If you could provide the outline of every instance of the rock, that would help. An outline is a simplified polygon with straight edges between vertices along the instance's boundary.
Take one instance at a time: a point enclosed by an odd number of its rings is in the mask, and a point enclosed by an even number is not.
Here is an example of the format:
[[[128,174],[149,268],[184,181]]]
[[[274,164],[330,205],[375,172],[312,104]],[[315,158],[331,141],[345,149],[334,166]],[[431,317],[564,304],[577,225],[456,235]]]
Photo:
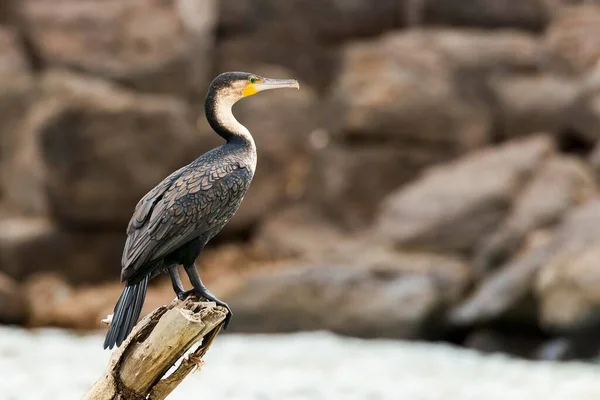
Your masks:
[[[485,149],[451,163],[430,168],[417,180],[392,193],[384,200],[375,225],[375,233],[380,240],[400,248],[415,248],[454,253],[471,253],[503,221],[519,193],[521,184],[531,177],[544,161],[554,150],[552,140],[544,134],[525,139],[513,141],[498,147]]]
[[[6,153],[14,151],[13,141],[17,127],[26,111],[35,98],[35,87],[28,62],[17,30],[13,28],[0,25],[0,170],[4,169],[4,161]],[[3,10],[3,3],[0,2],[0,21],[2,18]],[[0,196],[3,190],[0,186]]]
[[[283,3],[276,0],[221,0],[219,4],[219,27],[227,36],[240,32],[266,31],[271,32],[286,32],[286,27],[289,36],[306,39],[336,41],[357,37],[375,35],[392,29],[398,26],[403,9],[400,5],[404,1],[392,0],[384,0],[375,7],[367,0],[353,0],[349,1],[333,0],[294,0]],[[275,41],[282,40],[282,36],[274,36]]]
[[[501,353],[528,359],[536,359],[536,350],[541,344],[544,338],[541,334],[534,335],[522,329],[517,328],[513,328],[512,332],[497,331],[486,329],[478,330],[468,336],[464,344],[466,347],[471,348],[484,353]]]
[[[23,0],[20,7],[23,24],[38,56],[45,65],[52,67],[67,67],[101,77],[115,80],[142,91],[188,95],[204,89],[209,80],[207,74],[211,71],[210,53],[213,45],[212,31],[216,22],[216,1],[210,0],[197,2],[188,0],[170,0],[157,2],[150,0],[127,2],[115,0],[101,2],[70,0],[57,3],[45,0]]]
[[[0,78],[0,171],[8,169],[4,165],[7,159],[11,159],[11,154],[15,151],[18,138],[19,125],[21,124],[29,108],[36,100],[38,94],[36,82],[31,76],[23,74],[22,76],[16,77]],[[0,185],[0,196],[3,191],[2,185]]]
[[[486,324],[499,319],[505,322],[513,324],[529,324],[537,319],[537,308],[532,295],[532,284],[540,267],[550,256],[547,245],[551,240],[546,232],[537,232],[529,236],[529,242],[517,256],[488,275],[473,290],[466,299],[449,312],[447,317],[449,324],[459,327],[468,327]]]
[[[474,29],[461,30],[451,29],[424,29],[406,33],[407,39],[415,41],[415,45],[420,45],[439,52],[450,67],[466,71],[470,73],[478,72],[497,73],[520,72],[536,70],[540,68],[541,60],[539,39],[534,35],[514,30],[489,31]],[[399,39],[403,34],[398,34]]]
[[[426,45],[432,37],[424,32],[388,35],[380,39],[355,43],[347,46],[344,52],[343,68],[332,89],[329,104],[328,128],[336,139],[358,143],[409,145],[413,148],[444,148],[448,156],[456,155],[463,151],[481,146],[488,141],[489,120],[486,110],[462,98],[452,83],[452,75],[444,56],[435,45]],[[424,81],[429,83],[425,86],[421,85]]]
[[[352,264],[291,266],[277,270],[255,273],[223,297],[237,314],[229,329],[238,332],[290,332],[300,330],[329,330],[346,335],[365,337],[418,338],[427,331],[429,319],[441,308],[457,300],[468,281],[468,270],[464,264],[452,259],[425,254],[399,254],[392,256],[387,252],[382,260],[374,259],[367,263],[359,260]],[[449,280],[442,277],[453,276]]]
[[[558,244],[553,256],[542,265],[535,283],[535,293],[540,302],[541,324],[548,329],[575,330],[591,321],[598,321],[598,310],[600,306],[600,297],[598,293],[600,274],[597,267],[600,256],[600,230],[599,226],[600,218],[600,203],[596,200],[581,207],[573,212],[570,218],[564,225],[560,233],[565,241]]]
[[[464,326],[484,323],[510,314],[530,323],[532,317],[537,318],[539,312],[543,328],[552,329],[575,329],[587,323],[589,319],[595,320],[594,311],[598,304],[596,299],[597,281],[594,257],[600,233],[600,201],[595,199],[571,210],[557,228],[547,237],[534,238],[530,236],[530,243],[514,258],[484,280],[463,303],[458,306],[450,313],[449,320],[455,324]],[[540,304],[534,310],[530,310],[533,301]]]
[[[542,345],[535,353],[535,358],[540,360],[553,361],[580,361],[584,360],[590,362],[597,362],[600,349],[600,343],[598,343],[597,335],[591,334],[586,337],[560,337],[550,340]],[[598,332],[596,327],[595,332]]]
[[[16,29],[0,25],[0,76],[4,82],[4,80],[9,81],[9,79],[26,75],[30,70],[18,32]]]
[[[217,57],[220,70],[236,69],[256,63],[269,63],[282,65],[294,71],[302,81],[306,81],[318,89],[326,88],[335,75],[338,59],[338,47],[340,43],[356,37],[377,35],[401,25],[404,18],[404,0],[383,0],[374,8],[369,0],[296,0],[283,2],[275,0],[221,0],[219,4],[219,31],[224,39],[217,48]]]
[[[4,186],[7,190],[7,200],[22,213],[41,215],[48,213],[63,225],[71,227],[88,227],[124,230],[136,204],[144,194],[172,172],[189,162],[210,148],[203,141],[202,135],[191,127],[189,108],[183,103],[168,96],[138,95],[114,87],[104,82],[60,73],[48,73],[41,82],[43,96],[30,110],[18,134],[18,139],[3,175]],[[208,136],[212,141],[217,136],[213,133]]]
[[[224,282],[226,287],[240,279],[240,276],[249,271],[265,268],[265,265],[272,266],[280,261],[265,248],[254,243],[240,243],[239,241],[207,246],[200,257],[196,262],[203,281],[207,286],[212,287],[215,283],[221,287]],[[180,267],[180,274],[185,288],[192,287],[182,267]],[[167,282],[167,286],[171,284],[167,274],[163,276]]]
[[[27,109],[35,98],[35,87],[28,62],[17,29],[0,25],[0,170],[3,166],[3,161],[6,153],[14,150],[13,141],[17,127]],[[3,3],[0,3],[0,15],[4,14]]]
[[[308,188],[308,201],[321,207],[326,215],[348,230],[356,231],[367,226],[373,221],[382,198],[413,178],[425,167],[444,157],[440,152],[415,149],[404,149],[399,146],[382,145],[349,145],[345,146],[333,144],[323,149],[315,151]]]
[[[591,4],[565,9],[558,14],[555,20],[547,29],[543,45],[546,62],[546,69],[553,72],[571,75],[580,75],[596,68],[600,46],[594,38],[600,34],[600,8],[596,5]]]
[[[9,25],[14,23],[17,8],[14,0],[0,0],[0,24],[5,25]]]
[[[580,90],[577,80],[549,74],[537,75],[528,74],[526,75],[509,75],[497,77],[491,80],[491,87],[498,105],[497,130],[502,131],[497,134],[504,138],[510,138],[538,132],[549,132],[557,134],[564,128],[566,116],[572,104],[578,97]]]
[[[23,293],[18,283],[9,277],[1,273],[0,274],[0,324],[23,324],[27,318],[27,307]]]
[[[27,324],[31,327],[46,327],[50,326],[81,330],[106,330],[106,325],[102,324],[101,320],[112,314],[114,306],[123,288],[122,284],[107,284],[84,287],[73,287],[58,275],[51,273],[33,275],[24,283],[24,291],[28,301],[30,311]],[[141,318],[161,305],[168,304],[174,297],[170,283],[164,282],[168,284],[150,285],[142,310]]]
[[[595,143],[600,139],[600,130],[597,125],[600,124],[600,74],[596,71],[589,75],[583,81],[581,85],[584,88],[578,95],[566,110],[563,123],[565,131],[576,140],[580,142],[583,149],[592,148]]]
[[[515,28],[534,31],[541,31],[549,21],[550,12],[544,1],[528,0],[516,2],[509,2],[502,0],[469,0],[458,3],[448,0],[423,0],[423,22],[427,24],[435,24],[491,28]]]
[[[415,178],[425,167],[452,159],[467,152],[487,145],[492,139],[492,122],[491,105],[486,103],[482,85],[495,70],[517,70],[533,68],[537,65],[537,43],[532,36],[513,32],[491,33],[459,31],[414,29],[406,32],[389,34],[377,39],[349,44],[344,51],[344,64],[327,100],[327,118],[324,122],[328,143],[316,153],[314,175],[311,181],[314,185],[314,201],[321,204],[328,214],[336,217],[347,229],[359,229],[371,223],[380,199],[401,185]]]
[[[593,171],[595,175],[595,179],[597,183],[600,183],[600,140],[595,146],[589,155],[587,160]]]
[[[267,216],[258,229],[253,240],[275,258],[299,258],[306,261],[321,262],[342,243],[348,240],[348,236],[318,211],[307,205],[303,204],[289,207]]]
[[[598,191],[591,171],[586,165],[576,158],[559,156],[548,159],[531,180],[523,189],[515,203],[509,215],[496,232],[487,239],[477,251],[474,260],[474,269],[480,273],[487,272],[491,269],[503,263],[520,248],[527,235],[539,229],[546,229],[559,222],[570,209],[591,199]]]
[[[345,47],[341,73],[333,86],[328,108],[331,113],[329,128],[336,137],[363,143],[396,143],[413,148],[442,148],[448,156],[456,155],[486,144],[490,141],[491,117],[487,106],[481,98],[465,92],[461,80],[474,80],[473,76],[486,75],[496,71],[510,71],[537,68],[539,64],[539,48],[534,36],[513,32],[487,33],[476,31],[428,30],[416,29],[404,32],[389,34],[374,40],[353,43]]]
[[[120,272],[122,251],[125,237],[124,233],[69,232],[61,230],[46,219],[40,218],[21,218],[15,217],[0,221],[0,272],[20,281],[36,273],[49,272],[56,272],[72,283],[96,283],[101,281],[118,279]]]

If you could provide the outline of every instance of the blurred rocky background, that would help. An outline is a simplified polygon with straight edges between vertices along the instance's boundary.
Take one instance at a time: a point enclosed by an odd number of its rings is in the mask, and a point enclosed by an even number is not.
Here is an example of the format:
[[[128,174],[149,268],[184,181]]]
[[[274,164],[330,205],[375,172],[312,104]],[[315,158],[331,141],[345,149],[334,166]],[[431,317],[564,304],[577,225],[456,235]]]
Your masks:
[[[166,0],[3,0],[0,4],[0,322],[34,327],[53,326],[76,329],[103,329],[100,320],[110,313],[122,287],[118,280],[126,225],[137,200],[169,173],[222,142],[203,119],[203,96],[212,77],[226,70],[252,71],[264,76],[300,79],[301,90],[265,93],[236,105],[235,114],[255,135],[259,154],[257,175],[238,214],[197,261],[208,287],[234,308],[231,332],[284,332],[325,329],[357,337],[444,341],[488,352],[505,352],[531,359],[595,359],[600,348],[600,54],[600,2],[568,0]],[[148,311],[174,298],[168,278],[154,280],[144,308]]]

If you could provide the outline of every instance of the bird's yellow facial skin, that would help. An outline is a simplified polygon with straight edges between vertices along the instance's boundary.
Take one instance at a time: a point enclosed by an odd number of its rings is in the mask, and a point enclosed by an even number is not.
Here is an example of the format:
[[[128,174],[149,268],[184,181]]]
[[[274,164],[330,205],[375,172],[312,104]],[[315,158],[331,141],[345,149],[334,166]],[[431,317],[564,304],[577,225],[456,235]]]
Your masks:
[[[255,84],[251,83],[248,83],[242,92],[243,97],[248,97],[258,93],[258,90],[256,88]]]
[[[243,97],[248,97],[253,95],[259,92],[258,87],[257,89],[256,84],[262,81],[259,77],[253,75],[248,78],[248,81],[245,87],[242,92]]]

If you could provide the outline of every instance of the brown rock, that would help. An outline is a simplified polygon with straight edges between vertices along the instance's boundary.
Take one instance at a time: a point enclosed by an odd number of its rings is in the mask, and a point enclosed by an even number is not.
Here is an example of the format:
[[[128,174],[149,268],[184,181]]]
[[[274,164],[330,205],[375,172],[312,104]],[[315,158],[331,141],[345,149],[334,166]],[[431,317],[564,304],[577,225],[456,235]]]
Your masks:
[[[43,327],[52,326],[73,329],[89,330],[106,329],[106,325],[102,324],[101,320],[112,314],[114,306],[123,288],[122,284],[109,284],[79,287],[72,287],[58,275],[49,273],[32,276],[24,285],[24,291],[28,301],[30,311],[28,325],[32,327]],[[162,305],[168,304],[174,297],[170,284],[166,281],[162,284],[150,286],[143,307],[141,317]]]
[[[399,17],[403,10],[402,5],[404,1],[390,0],[383,0],[375,7],[367,0],[353,0],[349,1],[335,0],[294,0],[283,2],[275,0],[221,0],[219,4],[219,25],[225,34],[233,34],[240,31],[273,31],[287,27],[290,36],[301,37],[305,40],[310,39],[342,40],[355,37],[375,35],[393,29],[401,21]]]
[[[491,87],[497,102],[498,112],[497,122],[499,125],[496,129],[500,130],[499,135],[509,138],[539,132],[559,133],[564,126],[567,113],[579,94],[580,86],[576,80],[548,74],[542,75],[510,75],[498,77],[491,80]]]
[[[306,261],[321,262],[342,243],[348,239],[346,235],[317,210],[306,205],[299,205],[283,209],[279,212],[268,215],[258,229],[255,236],[255,243],[277,258],[299,258]]]
[[[335,75],[338,61],[337,49],[340,42],[356,37],[377,35],[401,25],[405,15],[404,0],[381,0],[375,8],[369,0],[294,0],[282,2],[277,0],[221,0],[219,4],[219,29],[224,39],[217,48],[217,57],[220,70],[243,69],[255,63],[270,63],[284,66],[291,69],[303,80],[320,89],[324,89]]]
[[[18,32],[16,29],[0,25],[0,77],[4,80],[8,81],[9,79],[26,75],[29,71],[29,66],[20,39]]]
[[[545,327],[567,329],[576,328],[580,325],[585,325],[587,319],[597,319],[597,310],[600,304],[599,288],[600,274],[597,267],[600,259],[600,243],[598,239],[600,235],[600,203],[595,200],[575,210],[558,233],[563,241],[559,242],[553,252],[553,256],[542,265],[535,284],[535,293],[540,302],[541,322]]]
[[[573,207],[590,199],[598,191],[592,173],[587,166],[576,158],[559,156],[547,160],[523,190],[516,201],[509,215],[497,232],[487,239],[476,253],[474,267],[476,271],[484,272],[503,263],[520,248],[526,236],[536,230],[549,228],[561,220],[564,215]]]
[[[88,226],[124,229],[139,198],[173,171],[181,167],[210,148],[202,144],[202,136],[191,127],[189,111],[184,103],[166,96],[136,95],[99,81],[58,73],[49,73],[42,81],[43,96],[30,111],[18,134],[18,142],[12,152],[3,178],[8,201],[22,212],[37,215],[48,212],[62,224],[70,226]]]
[[[597,70],[585,77],[581,84],[583,89],[569,107],[566,111],[563,122],[566,132],[584,145],[590,147],[600,139],[600,129],[597,124],[600,124],[600,74]]]
[[[479,283],[469,296],[448,314],[448,321],[452,324],[458,326],[470,326],[482,324],[499,319],[515,324],[531,323],[537,316],[537,311],[532,294],[532,284],[540,267],[549,257],[549,253],[547,249],[547,244],[550,240],[545,232],[537,232],[529,237],[530,243],[526,244],[522,255],[518,256],[487,276],[484,280]]]
[[[441,151],[430,151],[411,148],[407,149],[382,144],[362,146],[355,145],[345,146],[333,144],[315,153],[308,188],[308,196],[310,201],[321,206],[326,214],[347,229],[355,230],[363,228],[372,222],[382,198],[413,178],[425,167],[444,157]]]
[[[23,293],[18,283],[9,277],[1,273],[0,274],[0,323],[5,324],[22,324],[27,318],[27,307]]]
[[[397,254],[391,257],[388,252],[381,260],[374,259],[360,266],[362,259],[349,266],[310,266],[290,267],[270,272],[263,272],[252,275],[249,279],[223,297],[237,313],[230,329],[240,332],[289,332],[299,330],[326,329],[343,334],[362,337],[416,338],[426,329],[427,321],[439,308],[453,302],[467,283],[468,269],[456,260],[424,254]],[[435,272],[447,275],[453,274],[452,280],[443,280]]]
[[[551,71],[567,74],[578,75],[590,71],[596,67],[600,53],[600,46],[595,39],[600,33],[600,6],[592,4],[564,9],[557,14],[555,21],[547,28],[544,44],[544,49],[546,61],[546,68]]]
[[[514,32],[488,33],[475,31],[431,30],[417,29],[399,33],[389,34],[377,39],[350,44],[344,49],[343,68],[333,88],[329,103],[330,119],[329,129],[336,138],[354,143],[400,144],[412,150],[443,149],[446,159],[484,145],[490,141],[491,119],[488,107],[483,101],[480,94],[464,90],[495,71],[507,71],[538,68],[539,62],[539,48],[535,37]]]
[[[61,230],[45,219],[37,218],[13,218],[0,221],[0,271],[14,279],[21,280],[36,273],[47,272],[57,272],[71,282],[78,283],[95,282],[118,279],[121,265],[120,260],[125,237],[124,233],[72,233]]]
[[[598,141],[589,155],[587,160],[593,171],[595,175],[595,178],[596,182],[600,182],[600,140],[599,143]]]
[[[464,344],[466,347],[471,348],[484,353],[495,353],[508,354],[528,359],[537,359],[537,352],[544,339],[541,335],[533,335],[520,331],[516,327],[511,331],[506,332],[498,331],[494,331],[486,329],[478,330],[468,336]]]
[[[393,244],[397,247],[418,248],[440,251],[464,253],[474,251],[486,236],[494,232],[498,224],[502,222],[519,193],[520,187],[539,167],[546,157],[554,151],[552,141],[548,136],[538,135],[531,138],[511,142],[496,148],[490,148],[473,154],[449,164],[433,167],[426,171],[420,179],[402,188],[388,196],[383,203],[375,228],[376,235],[382,240]]]
[[[243,243],[234,241],[214,246],[208,245],[196,263],[203,280],[210,288],[216,283],[220,287],[224,282],[226,287],[240,278],[239,277],[248,271],[272,267],[278,260],[266,249],[253,243]],[[179,267],[181,276],[183,283],[186,288],[191,286],[183,268]],[[170,280],[166,274],[164,278],[170,286]],[[220,289],[217,288],[215,293]]]
[[[6,153],[14,150],[13,143],[18,125],[28,108],[35,98],[35,87],[19,36],[16,29],[0,25],[0,169],[4,169],[3,161],[6,157]],[[0,2],[0,16],[4,8]]]
[[[469,0],[457,2],[450,0],[424,0],[423,10],[424,14],[423,18],[425,23],[474,27],[473,26],[489,28],[516,28],[535,31],[541,31],[549,20],[550,14],[545,2],[537,0],[524,0],[516,2],[509,2],[502,0]]]
[[[488,141],[489,119],[485,109],[462,98],[454,86],[448,60],[436,45],[429,42],[437,37],[420,31],[385,36],[381,39],[350,44],[345,50],[343,68],[332,90],[330,105],[329,129],[336,138],[360,143],[409,144],[411,148],[444,148],[448,157],[482,145]],[[421,82],[428,82],[425,87]]]
[[[408,38],[412,36],[417,45],[425,46],[440,53],[451,67],[470,72],[496,72],[529,71],[538,69],[540,65],[540,46],[538,38],[534,35],[514,30],[487,31],[483,30],[429,29],[406,33]]]
[[[541,320],[544,327],[557,328],[569,328],[585,322],[597,305],[595,294],[597,291],[595,267],[597,263],[595,256],[600,230],[600,202],[596,199],[571,210],[549,238],[541,237],[536,244],[530,234],[530,244],[516,257],[485,279],[467,299],[450,314],[450,321],[460,325],[470,325],[486,322],[510,314],[531,323],[531,318],[536,316],[539,310],[530,308],[534,299],[540,303]]]
[[[486,76],[496,70],[515,70],[535,68],[538,64],[538,45],[532,36],[513,32],[491,33],[443,30],[417,30],[385,35],[381,38],[351,44],[345,47],[343,68],[328,100],[328,117],[325,131],[332,144],[321,149],[315,160],[315,175],[311,180],[315,186],[315,201],[321,203],[330,215],[336,216],[347,228],[359,228],[371,222],[380,199],[402,184],[414,178],[424,167],[451,159],[468,151],[487,145],[491,139],[491,116],[489,108],[478,94],[463,89],[471,84],[472,76]],[[480,85],[478,77],[475,84]]]
[[[16,8],[15,0],[0,0],[0,24],[5,25],[9,25],[15,22]]]
[[[11,158],[11,154],[15,151],[18,138],[19,125],[21,124],[30,106],[35,102],[38,93],[34,78],[24,74],[19,77],[0,78],[0,170],[6,170],[5,164],[6,160]],[[0,184],[0,195],[4,188]]]
[[[198,2],[169,0],[158,2],[150,0],[123,2],[119,0],[97,1],[68,0],[58,3],[46,0],[22,0],[21,5],[21,15],[28,34],[43,63],[52,67],[68,67],[95,75],[119,81],[143,91],[167,93],[191,94],[205,87],[211,67],[210,54],[213,43],[212,32],[216,19],[216,3],[211,0]]]

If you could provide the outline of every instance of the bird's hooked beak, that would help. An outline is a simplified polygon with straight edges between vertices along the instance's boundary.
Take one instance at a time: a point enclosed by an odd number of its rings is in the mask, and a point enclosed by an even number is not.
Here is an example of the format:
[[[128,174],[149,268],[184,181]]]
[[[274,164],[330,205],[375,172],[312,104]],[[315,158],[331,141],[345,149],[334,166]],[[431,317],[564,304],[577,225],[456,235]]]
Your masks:
[[[297,80],[293,79],[280,79],[262,78],[258,78],[255,83],[249,82],[242,92],[244,97],[250,96],[262,91],[266,90],[286,88],[292,88],[299,89],[299,84]]]

